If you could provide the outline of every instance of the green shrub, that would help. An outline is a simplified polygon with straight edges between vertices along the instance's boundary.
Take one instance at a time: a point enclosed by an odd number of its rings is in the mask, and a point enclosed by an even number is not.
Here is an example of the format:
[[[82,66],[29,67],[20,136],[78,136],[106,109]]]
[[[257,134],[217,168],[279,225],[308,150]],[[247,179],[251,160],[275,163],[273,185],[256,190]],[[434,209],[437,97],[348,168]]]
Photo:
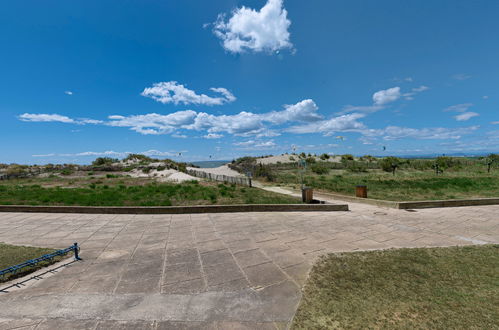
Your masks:
[[[381,160],[380,165],[383,171],[387,172],[391,172],[395,175],[395,171],[401,164],[402,163],[400,159],[396,157],[388,156],[390,157],[386,157]]]
[[[355,172],[358,173],[363,172],[367,172],[367,164],[364,162],[354,161],[350,161],[346,163],[346,169],[351,172]]]
[[[74,172],[69,168],[65,168],[61,171],[61,175],[70,175]]]
[[[97,157],[92,163],[92,165],[96,166],[109,165],[111,164],[119,161],[120,160],[108,157]]]
[[[345,154],[341,156],[341,161],[344,162],[348,161],[352,161],[354,160],[354,156],[350,154]]]
[[[324,164],[322,163],[316,163],[311,166],[312,173],[313,172],[317,174],[321,175],[329,173],[330,170],[331,169]]]
[[[310,157],[306,158],[306,163],[308,164],[312,164],[316,163],[316,161],[315,157],[309,156]]]

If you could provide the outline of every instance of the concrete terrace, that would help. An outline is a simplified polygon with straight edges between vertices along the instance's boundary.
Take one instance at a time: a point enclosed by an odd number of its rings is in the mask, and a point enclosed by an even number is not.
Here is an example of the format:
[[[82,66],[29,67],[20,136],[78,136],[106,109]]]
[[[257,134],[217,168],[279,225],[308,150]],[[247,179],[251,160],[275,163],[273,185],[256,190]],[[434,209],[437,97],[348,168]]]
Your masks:
[[[419,210],[412,212],[350,203],[351,212],[308,212],[154,215],[115,215],[20,213],[0,213],[0,242],[58,248],[64,248],[76,241],[81,244],[83,261],[71,265],[20,290],[0,292],[0,329],[22,328],[27,329],[198,329],[282,329],[288,327],[296,310],[307,275],[317,257],[326,253],[374,249],[499,243],[499,206],[486,206]]]

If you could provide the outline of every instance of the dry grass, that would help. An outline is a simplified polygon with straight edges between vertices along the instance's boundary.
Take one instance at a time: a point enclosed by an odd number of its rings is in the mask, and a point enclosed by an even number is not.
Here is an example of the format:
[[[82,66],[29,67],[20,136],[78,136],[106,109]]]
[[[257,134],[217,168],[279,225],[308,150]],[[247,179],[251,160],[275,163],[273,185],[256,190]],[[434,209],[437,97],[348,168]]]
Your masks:
[[[499,245],[420,249],[405,249],[335,254],[323,257],[313,268],[293,324],[293,329],[499,329]]]

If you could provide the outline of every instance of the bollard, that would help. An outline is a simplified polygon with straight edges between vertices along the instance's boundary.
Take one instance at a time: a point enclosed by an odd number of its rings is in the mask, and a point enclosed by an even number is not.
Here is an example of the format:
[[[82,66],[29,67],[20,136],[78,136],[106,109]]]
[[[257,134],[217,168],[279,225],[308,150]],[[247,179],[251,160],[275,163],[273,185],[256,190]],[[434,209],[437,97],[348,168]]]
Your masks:
[[[305,187],[303,188],[302,189],[302,202],[307,203],[311,203],[313,199],[313,190],[314,189]]]
[[[359,185],[357,186],[356,187],[356,197],[365,198],[367,198],[367,186],[363,185]]]
[[[74,246],[74,256],[75,260],[82,260],[79,256],[79,250],[78,243],[75,242],[73,246]]]

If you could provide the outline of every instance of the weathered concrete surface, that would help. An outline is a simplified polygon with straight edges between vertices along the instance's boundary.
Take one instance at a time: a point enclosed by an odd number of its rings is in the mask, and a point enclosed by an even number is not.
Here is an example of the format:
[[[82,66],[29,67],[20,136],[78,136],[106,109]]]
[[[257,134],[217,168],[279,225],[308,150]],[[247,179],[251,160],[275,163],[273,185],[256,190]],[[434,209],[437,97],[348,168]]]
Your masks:
[[[301,288],[316,257],[329,252],[406,247],[440,246],[499,243],[499,206],[490,206],[418,210],[414,212],[351,203],[351,212],[239,213],[233,214],[139,215],[56,214],[32,213],[0,213],[0,240],[7,243],[62,248],[76,241],[81,244],[83,261],[64,268],[55,275],[34,282],[26,289],[0,293],[0,329],[20,328],[27,329],[128,329],[243,329],[247,328],[270,329],[287,328],[301,297]]]
[[[184,214],[207,213],[225,213],[248,212],[283,212],[300,211],[304,212],[317,211],[321,212],[330,211],[348,211],[348,205],[340,202],[326,204],[245,204],[223,205],[206,205],[184,206],[165,206],[151,207],[129,206],[42,206],[20,205],[0,205],[0,212],[18,212],[51,213],[77,213],[100,214]]]

